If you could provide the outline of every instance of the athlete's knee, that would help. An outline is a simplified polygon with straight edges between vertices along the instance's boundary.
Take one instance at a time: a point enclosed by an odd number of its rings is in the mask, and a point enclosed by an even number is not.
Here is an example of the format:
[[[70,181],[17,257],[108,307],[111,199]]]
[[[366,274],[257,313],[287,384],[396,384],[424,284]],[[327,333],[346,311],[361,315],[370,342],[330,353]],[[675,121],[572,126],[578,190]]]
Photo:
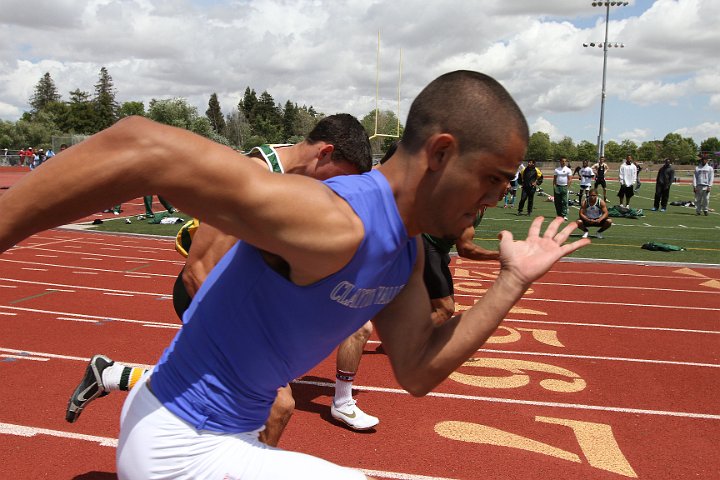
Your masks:
[[[295,401],[291,389],[289,386],[282,387],[278,389],[278,393],[272,408],[275,414],[279,417],[289,420],[295,409]]]
[[[371,321],[368,321],[353,334],[356,339],[365,343],[373,332],[373,326]]]

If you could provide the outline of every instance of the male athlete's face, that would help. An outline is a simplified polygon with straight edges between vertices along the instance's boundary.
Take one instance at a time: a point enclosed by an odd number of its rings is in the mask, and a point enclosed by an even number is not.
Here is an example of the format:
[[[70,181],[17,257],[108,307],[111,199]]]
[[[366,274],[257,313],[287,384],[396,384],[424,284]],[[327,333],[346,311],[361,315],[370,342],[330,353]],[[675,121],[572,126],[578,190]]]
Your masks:
[[[560,160],[560,163],[561,167],[566,167],[567,165],[567,160],[563,158],[563,159]]]
[[[588,195],[590,202],[594,204],[596,201],[598,197],[597,193],[592,191],[588,194]]]
[[[465,229],[472,225],[478,211],[495,206],[507,188],[525,154],[526,143],[514,134],[508,141],[507,146],[499,155],[485,151],[458,154],[454,148],[442,158],[436,170],[429,172],[423,180],[422,188],[417,195],[423,203],[423,212],[417,212],[421,217],[418,221],[421,231],[451,240],[457,239]]]
[[[588,166],[588,162],[589,161],[585,160],[583,162],[583,167],[587,167]]]

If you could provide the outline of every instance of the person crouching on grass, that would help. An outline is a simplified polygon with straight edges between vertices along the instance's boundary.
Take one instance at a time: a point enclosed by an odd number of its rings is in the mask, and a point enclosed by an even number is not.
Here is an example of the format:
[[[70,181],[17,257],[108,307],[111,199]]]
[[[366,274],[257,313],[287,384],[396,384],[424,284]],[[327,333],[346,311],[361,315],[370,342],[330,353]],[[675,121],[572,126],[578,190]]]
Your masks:
[[[596,238],[603,238],[602,232],[608,229],[612,226],[612,221],[609,217],[608,209],[604,201],[598,197],[598,193],[596,189],[591,189],[587,198],[582,205],[579,214],[580,218],[576,222],[578,228],[584,232],[581,238],[587,238],[589,234],[588,227],[600,227],[596,234]]]

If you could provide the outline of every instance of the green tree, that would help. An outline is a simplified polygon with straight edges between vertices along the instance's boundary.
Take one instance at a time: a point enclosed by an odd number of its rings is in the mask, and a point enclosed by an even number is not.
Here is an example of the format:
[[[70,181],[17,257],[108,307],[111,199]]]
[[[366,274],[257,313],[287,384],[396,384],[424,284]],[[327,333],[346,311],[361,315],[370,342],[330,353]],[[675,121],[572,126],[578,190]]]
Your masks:
[[[96,118],[97,112],[92,101],[90,99],[90,93],[77,89],[70,92],[70,100],[68,104],[68,109],[67,116],[63,119],[61,127],[64,132],[78,134],[84,134],[88,135],[96,132],[96,127],[97,123]]]
[[[621,145],[614,141],[610,139],[605,145],[604,152],[607,162],[612,163],[617,163],[622,162],[625,158],[624,151]]]
[[[578,144],[577,149],[577,160],[581,162],[587,160],[590,164],[594,163],[597,159],[597,148],[595,144],[590,142],[585,139]]]
[[[622,157],[625,158],[629,155],[632,155],[637,161],[637,144],[631,140],[626,139],[621,142],[620,146],[622,153]]]
[[[705,153],[716,154],[716,152],[720,152],[720,140],[716,137],[710,137],[700,143],[700,151]]]
[[[130,116],[145,116],[146,113],[144,103],[140,101],[129,101],[121,104],[121,105],[118,111],[118,118],[124,118]]]
[[[263,144],[268,143],[267,139],[261,136],[257,135],[249,135],[245,140],[242,146],[242,151],[248,151],[255,147]]]
[[[213,93],[210,97],[208,104],[208,108],[205,112],[214,132],[221,135],[225,133],[226,124],[216,93]]]
[[[674,163],[681,164],[691,164],[695,162],[696,158],[696,151],[680,134],[674,133],[670,133],[665,136],[662,142],[661,155],[664,158],[670,158]]]
[[[549,135],[547,132],[535,132],[529,137],[528,148],[525,156],[525,160],[533,159],[537,162],[552,162],[553,150]]]
[[[95,131],[100,131],[110,126],[116,122],[118,118],[118,112],[119,106],[115,99],[116,92],[114,88],[112,78],[104,66],[100,69],[98,82],[95,86],[95,94],[93,102],[96,113],[95,123]]]
[[[389,136],[377,136],[371,140],[371,145],[373,154],[378,155],[386,151],[392,143],[398,140],[397,134],[401,138],[405,126],[399,125],[397,116],[392,110],[380,110],[377,120],[377,132],[376,129],[376,110],[373,110],[364,116],[360,122],[369,136],[373,136],[375,133]]]
[[[249,87],[246,87],[243,98],[238,105],[238,110],[242,112],[244,116],[251,125],[254,120],[255,108],[258,102],[257,96],[255,91]]]
[[[16,127],[17,139],[26,146],[31,146],[36,149],[41,148],[46,149],[50,147],[50,140],[53,135],[57,135],[61,133],[57,127],[51,115],[43,111],[39,111],[30,118],[24,117],[16,122]]]
[[[249,123],[242,112],[236,108],[231,113],[226,116],[226,125],[225,134],[231,145],[242,148],[244,139],[251,135],[251,128]]]
[[[33,114],[41,110],[50,103],[54,102],[58,102],[61,100],[61,96],[58,92],[55,84],[48,71],[46,72],[35,87],[34,92],[29,101]]]
[[[299,136],[304,138],[315,126],[319,121],[316,114],[311,114],[306,106],[304,106],[296,110],[293,129],[295,139]]]
[[[699,152],[699,148],[697,144],[692,137],[686,137],[682,139],[690,146],[690,148],[695,152]]]
[[[562,157],[566,158],[572,162],[576,161],[578,155],[577,148],[573,141],[571,137],[565,136],[563,139],[556,143],[551,142],[553,150],[553,157],[557,162]]]
[[[298,114],[298,106],[287,100],[283,112],[283,134],[286,141],[292,137],[297,135],[295,131],[295,125]]]
[[[264,137],[271,143],[283,142],[283,121],[279,106],[277,107],[273,98],[267,91],[263,91],[258,100],[253,113],[253,118],[250,122],[254,134]]]
[[[183,98],[174,98],[159,100],[153,99],[149,102],[149,106],[147,114],[148,118],[161,123],[189,130],[191,130],[195,120],[198,116],[197,108],[188,104],[187,100]]]
[[[658,163],[661,143],[654,141],[647,141],[643,142],[637,150],[637,157],[638,161],[645,163]]]

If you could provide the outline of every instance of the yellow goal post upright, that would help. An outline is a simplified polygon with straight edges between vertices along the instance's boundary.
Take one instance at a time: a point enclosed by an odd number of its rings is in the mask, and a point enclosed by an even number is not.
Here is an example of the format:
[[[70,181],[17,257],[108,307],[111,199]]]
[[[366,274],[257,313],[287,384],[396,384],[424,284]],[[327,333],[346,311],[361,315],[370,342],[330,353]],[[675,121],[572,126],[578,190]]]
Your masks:
[[[382,137],[389,138],[400,138],[400,91],[402,75],[402,49],[400,49],[399,58],[397,96],[397,110],[396,114],[397,118],[397,125],[395,134],[379,133],[378,131],[379,115],[379,81],[380,59],[380,31],[378,31],[377,53],[376,68],[376,99],[375,118],[374,133],[368,138],[371,140]]]

